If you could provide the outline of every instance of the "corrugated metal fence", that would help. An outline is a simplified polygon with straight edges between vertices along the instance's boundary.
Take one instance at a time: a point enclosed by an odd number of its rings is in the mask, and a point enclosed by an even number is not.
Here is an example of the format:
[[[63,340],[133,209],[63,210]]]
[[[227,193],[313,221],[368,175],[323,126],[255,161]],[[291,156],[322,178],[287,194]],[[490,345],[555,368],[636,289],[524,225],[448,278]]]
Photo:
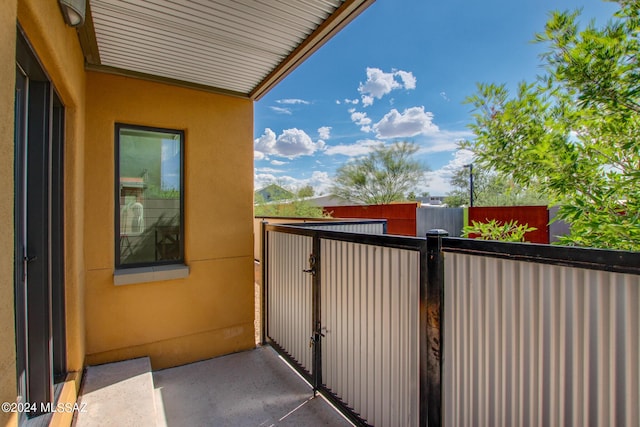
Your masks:
[[[355,423],[382,426],[419,425],[420,411],[420,303],[424,273],[421,269],[426,255],[426,241],[422,239],[360,234],[321,230],[307,226],[273,226],[265,226],[265,240],[268,251],[264,259],[267,295],[267,315],[266,336],[273,346],[286,355],[315,388],[343,409]]]
[[[387,220],[371,220],[369,221],[346,221],[332,222],[314,223],[312,222],[297,224],[299,226],[319,230],[327,230],[348,232],[366,234],[387,234]]]
[[[640,425],[640,254],[623,252],[449,238],[434,229],[426,239],[329,231],[304,227],[265,225],[265,284],[268,294],[266,335],[275,348],[288,357],[303,375],[356,424],[386,426],[442,425],[453,426],[486,425],[497,426]]]
[[[464,224],[464,208],[434,207],[419,207],[416,211],[416,236],[425,236],[428,231],[434,229],[446,229],[450,236],[461,237]]]
[[[514,246],[509,244],[469,245],[460,253],[460,242],[450,241],[454,246],[448,249],[446,238],[442,246],[445,252],[445,295],[443,385],[443,424],[449,426],[489,425],[494,426],[584,426],[640,426],[640,276],[604,270],[627,270],[633,266],[632,254],[531,245]],[[622,254],[627,261],[627,268],[616,268]],[[521,250],[520,260],[503,259],[514,255]],[[545,258],[532,259],[535,252],[547,254]],[[640,267],[640,255],[636,254],[635,268]]]
[[[312,353],[308,342],[312,331],[312,277],[302,270],[308,268],[308,258],[312,251],[312,238],[308,236],[284,233],[273,233],[268,240],[269,262],[268,276],[269,290],[269,297],[267,301],[267,311],[270,336],[283,348],[298,365],[312,374]]]
[[[325,335],[322,344],[322,383],[370,424],[378,426],[418,425],[419,409],[418,393],[419,363],[419,306],[420,284],[420,255],[418,251],[340,241],[321,239],[321,317]]]

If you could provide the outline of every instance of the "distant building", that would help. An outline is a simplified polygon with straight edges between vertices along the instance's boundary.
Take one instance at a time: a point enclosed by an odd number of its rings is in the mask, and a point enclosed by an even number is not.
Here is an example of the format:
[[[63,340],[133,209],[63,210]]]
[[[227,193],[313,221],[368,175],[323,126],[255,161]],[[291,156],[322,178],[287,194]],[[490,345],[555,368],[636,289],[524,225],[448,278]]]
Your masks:
[[[259,190],[255,191],[255,197],[257,200],[259,197],[261,202],[270,202],[280,200],[286,200],[294,198],[294,193],[283,188],[275,184],[271,184]]]
[[[424,205],[429,205],[434,206],[443,205],[445,200],[446,196],[429,196],[425,197],[420,197],[416,199]]]
[[[345,206],[356,205],[358,204],[343,198],[331,195],[326,195],[322,196],[315,197],[304,199],[308,201],[311,205],[320,207],[333,206]]]

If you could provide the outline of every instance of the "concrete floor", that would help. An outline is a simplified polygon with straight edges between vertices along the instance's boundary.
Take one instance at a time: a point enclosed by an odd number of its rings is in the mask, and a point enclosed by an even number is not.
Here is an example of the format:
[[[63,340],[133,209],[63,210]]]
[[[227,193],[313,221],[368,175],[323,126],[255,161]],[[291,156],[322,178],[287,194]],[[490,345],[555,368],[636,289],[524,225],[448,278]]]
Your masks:
[[[313,427],[318,426],[350,426],[351,424],[320,396],[313,398],[312,388],[267,345],[253,350],[220,357],[178,367],[152,372],[148,358],[144,358],[87,368],[79,401],[85,403],[87,411],[74,417],[74,427],[109,427],[113,426],[132,427],[155,426],[161,427],[206,426],[297,426]],[[256,313],[256,342],[259,342],[260,321],[261,277],[260,266],[257,262],[255,268],[256,278],[255,291]]]
[[[120,362],[88,367],[84,375],[79,400],[82,411],[75,413],[74,427],[108,427],[117,425],[121,426],[154,427],[157,423],[157,406],[154,400],[154,391],[151,365],[148,357],[144,357]]]
[[[312,391],[308,384],[283,362],[271,347],[265,346],[254,350],[230,355],[178,367],[152,372],[156,396],[157,424],[169,426],[347,426],[351,425],[321,397],[312,398]]]

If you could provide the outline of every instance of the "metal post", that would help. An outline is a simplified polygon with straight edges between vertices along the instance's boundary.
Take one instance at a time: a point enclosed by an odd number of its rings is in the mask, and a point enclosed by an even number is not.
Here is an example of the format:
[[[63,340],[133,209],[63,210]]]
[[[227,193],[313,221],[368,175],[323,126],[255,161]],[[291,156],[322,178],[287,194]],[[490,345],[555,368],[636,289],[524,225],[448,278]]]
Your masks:
[[[263,221],[261,223],[261,269],[262,273],[261,288],[261,308],[260,312],[261,318],[261,322],[260,341],[262,345],[266,345],[267,317],[266,309],[267,305],[266,298],[267,298],[268,274],[267,264],[268,262],[268,236],[266,228],[269,222]]]
[[[470,178],[469,176],[470,184],[470,207],[474,207],[474,190],[473,171],[473,164],[469,164]]]
[[[420,251],[420,279],[419,326],[419,422],[419,426],[423,427],[428,425],[428,415],[429,403],[427,398],[429,394],[428,357],[429,352],[427,326],[428,321],[427,310],[428,306],[427,295],[428,271],[428,262],[427,245],[425,241]]]
[[[426,343],[423,335],[421,342],[421,357],[426,358],[426,378],[427,420],[428,426],[438,427],[442,425],[442,386],[441,381],[442,377],[443,335],[444,305],[444,259],[442,249],[442,238],[448,236],[448,232],[440,229],[436,229],[427,231],[427,272],[426,295]],[[427,348],[422,352],[423,344]]]
[[[473,165],[471,162],[470,164],[466,164],[462,166],[466,168],[468,167],[469,169],[469,188],[470,186],[469,193],[470,200],[469,202],[469,206],[472,207],[474,206],[474,192],[473,171]]]
[[[315,396],[322,382],[322,339],[321,298],[321,259],[320,255],[321,247],[321,242],[317,234],[314,233],[312,251],[313,249],[314,264],[310,266],[313,271],[312,288],[312,309],[313,337],[313,350],[312,354],[313,362],[313,370],[312,374],[313,382],[313,391]]]

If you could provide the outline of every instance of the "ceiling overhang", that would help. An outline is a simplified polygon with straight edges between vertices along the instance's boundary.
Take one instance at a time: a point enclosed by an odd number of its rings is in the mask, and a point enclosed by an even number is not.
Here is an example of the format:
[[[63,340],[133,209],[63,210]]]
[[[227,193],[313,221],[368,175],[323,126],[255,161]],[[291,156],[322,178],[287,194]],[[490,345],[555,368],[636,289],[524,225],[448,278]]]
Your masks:
[[[365,9],[376,0],[146,0],[89,0],[85,24],[78,32],[85,59],[87,69],[129,76],[258,100]]]

